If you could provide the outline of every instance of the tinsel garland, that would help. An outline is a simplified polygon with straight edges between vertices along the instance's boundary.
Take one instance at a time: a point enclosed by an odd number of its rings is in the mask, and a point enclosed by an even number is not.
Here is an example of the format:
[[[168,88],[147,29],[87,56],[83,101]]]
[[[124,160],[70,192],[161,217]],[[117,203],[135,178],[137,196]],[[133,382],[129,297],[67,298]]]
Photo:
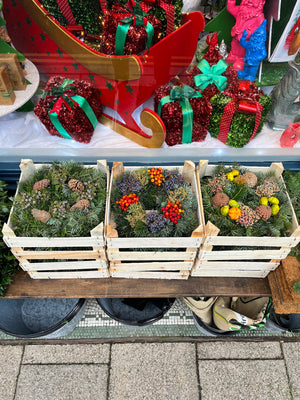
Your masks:
[[[232,167],[227,167],[220,165],[215,168],[212,176],[201,178],[201,188],[205,218],[206,222],[210,221],[220,229],[219,236],[289,236],[288,230],[291,226],[291,211],[289,207],[284,185],[275,177],[274,173],[265,174],[256,172],[257,182],[254,187],[250,187],[241,179],[248,170],[235,165]],[[221,207],[217,207],[214,201],[216,193],[223,193],[228,196],[229,202],[229,208],[236,205],[229,201],[237,202],[241,210],[245,205],[247,213],[252,219],[253,211],[263,203],[261,197],[259,189],[264,183],[270,186],[269,181],[274,182],[274,186],[278,187],[278,191],[272,193],[266,201],[271,205],[272,199],[277,199],[279,206],[279,210],[266,221],[261,219],[255,218],[253,224],[244,225],[238,220],[231,219],[228,215],[228,210]],[[232,179],[232,175],[233,168],[238,175],[239,179]]]
[[[14,228],[14,232],[19,236],[70,237],[83,236],[89,236],[92,229],[104,220],[106,193],[106,175],[94,168],[84,166],[73,161],[56,162],[49,166],[45,166],[35,172],[33,176],[27,181],[20,185],[18,196],[14,200],[14,211],[11,217]],[[36,220],[31,213],[33,209],[44,211],[50,214],[50,218],[46,223]],[[34,190],[34,184],[45,179],[51,181],[47,186],[38,190]],[[88,208],[82,209],[72,207],[81,200],[88,200],[89,204]],[[67,183],[73,179],[80,182],[83,186],[79,185],[82,190],[75,190]]]
[[[68,0],[70,7],[77,24],[82,26],[85,33],[96,35],[100,35],[102,31],[102,12],[101,7],[99,1],[89,0]],[[57,21],[66,27],[68,24],[59,7],[56,0],[41,0],[41,2],[50,15],[57,19]]]
[[[171,171],[149,167],[151,168],[140,169],[130,172],[125,172],[122,177],[113,181],[111,198],[112,216],[120,237],[166,237],[179,236],[188,237],[198,225],[197,212],[197,201],[195,196],[191,191],[190,184],[186,183],[184,178],[177,170]]]

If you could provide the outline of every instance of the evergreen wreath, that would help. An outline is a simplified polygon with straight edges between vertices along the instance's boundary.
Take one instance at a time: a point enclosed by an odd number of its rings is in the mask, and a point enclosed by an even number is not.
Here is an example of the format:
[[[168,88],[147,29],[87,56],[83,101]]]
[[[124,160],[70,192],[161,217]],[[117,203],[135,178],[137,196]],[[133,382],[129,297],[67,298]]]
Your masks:
[[[184,177],[176,170],[171,171],[160,168],[152,168],[150,167],[129,172],[125,172],[122,177],[113,181],[112,194],[111,193],[112,216],[120,237],[189,237],[198,225],[197,210],[197,201],[194,193],[192,193],[190,184],[186,182]]]
[[[0,242],[0,296],[4,296],[7,287],[12,283],[13,277],[19,268],[19,264],[15,257],[12,254],[9,248],[5,244],[2,239]],[[0,225],[2,226],[7,219],[9,212],[12,203],[9,201],[8,196],[6,189],[6,183],[0,180]]]
[[[89,236],[91,230],[104,220],[106,195],[106,177],[104,173],[92,167],[86,167],[73,161],[56,161],[50,166],[44,166],[35,172],[31,178],[20,185],[19,192],[14,201],[14,208],[11,218],[16,236],[70,237]]]
[[[255,236],[259,237],[264,236],[289,236],[288,230],[291,228],[291,212],[284,186],[275,176],[272,172],[266,174],[260,173],[255,174],[237,165],[229,168],[219,164],[214,171],[213,176],[209,177],[205,177],[201,179],[201,187],[204,211],[206,221],[210,221],[220,229],[220,235],[225,236]]]

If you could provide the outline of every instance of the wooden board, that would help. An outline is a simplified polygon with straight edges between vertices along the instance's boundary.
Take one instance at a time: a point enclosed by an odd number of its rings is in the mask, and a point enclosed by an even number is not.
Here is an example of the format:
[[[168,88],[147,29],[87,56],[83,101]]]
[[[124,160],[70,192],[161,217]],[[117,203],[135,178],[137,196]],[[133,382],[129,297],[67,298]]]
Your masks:
[[[293,285],[296,281],[300,280],[300,264],[295,257],[287,257],[287,259],[282,261],[281,265],[273,272],[269,274],[268,278],[270,287],[271,288],[275,311],[279,314],[300,313],[300,294],[297,294],[293,289]]]
[[[270,296],[271,292],[267,279],[237,278],[204,278],[190,277],[186,280],[133,279],[112,278],[94,279],[71,279],[66,282],[64,279],[46,280],[31,279],[24,271],[19,271],[16,275],[12,284],[8,287],[5,298],[95,298],[99,297],[108,298],[128,297],[126,298],[145,297],[171,297],[194,296],[218,296],[216,295],[248,297]]]

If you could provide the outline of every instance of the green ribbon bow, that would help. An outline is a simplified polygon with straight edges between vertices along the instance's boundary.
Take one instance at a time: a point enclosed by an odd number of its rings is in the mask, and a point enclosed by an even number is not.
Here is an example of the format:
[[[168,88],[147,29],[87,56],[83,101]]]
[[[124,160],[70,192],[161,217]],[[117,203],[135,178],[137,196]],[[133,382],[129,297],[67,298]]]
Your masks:
[[[44,97],[48,95],[53,96],[53,100],[50,104],[48,111],[49,118],[61,136],[67,139],[72,139],[71,137],[59,121],[58,117],[63,103],[66,103],[67,108],[71,109],[77,104],[84,112],[91,123],[94,129],[95,129],[98,121],[96,115],[87,101],[84,97],[74,94],[73,89],[74,91],[75,87],[71,85],[74,81],[70,79],[65,79],[61,85],[53,87],[50,91],[45,91]]]
[[[192,139],[193,125],[193,110],[191,105],[188,99],[194,98],[198,98],[202,97],[201,93],[195,90],[187,85],[182,86],[184,87],[176,86],[172,88],[169,96],[166,96],[161,99],[158,105],[158,114],[161,115],[162,107],[166,104],[170,102],[179,101],[182,109],[183,122],[182,133],[182,143],[191,143]]]
[[[132,15],[120,20],[121,24],[118,24],[116,32],[115,43],[115,55],[123,55],[124,51],[125,43],[128,31],[134,21],[136,26],[143,26],[145,25],[145,29],[147,34],[146,48],[149,49],[152,45],[154,34],[154,28],[148,21],[146,25],[144,18],[147,14],[142,11],[141,4],[137,3],[133,8]]]
[[[200,90],[204,90],[209,84],[215,84],[220,91],[222,91],[226,88],[227,84],[227,78],[221,74],[227,70],[228,64],[223,60],[219,60],[217,64],[210,66],[208,62],[203,58],[200,63],[197,65],[202,73],[194,77],[195,84]]]

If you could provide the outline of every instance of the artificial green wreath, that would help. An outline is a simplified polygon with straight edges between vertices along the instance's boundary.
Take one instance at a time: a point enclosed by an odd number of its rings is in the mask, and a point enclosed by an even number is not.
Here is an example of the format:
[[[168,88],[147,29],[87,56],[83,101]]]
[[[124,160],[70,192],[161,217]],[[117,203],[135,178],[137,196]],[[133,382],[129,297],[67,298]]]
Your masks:
[[[44,166],[35,172],[31,178],[20,185],[19,192],[14,201],[14,208],[11,218],[16,236],[70,237],[89,236],[91,230],[104,220],[106,195],[106,177],[104,173],[92,167],[86,167],[73,161],[55,162],[50,166]]]
[[[184,177],[176,170],[171,171],[160,168],[150,168],[140,169],[130,172],[125,172],[122,177],[113,181],[112,193],[111,197],[113,218],[120,237],[188,237],[198,225],[197,210],[197,201],[195,195],[191,190],[191,185],[186,182]]]
[[[233,168],[220,165],[215,168],[213,175],[208,177],[201,178],[201,187],[205,219],[211,222],[220,229],[219,236],[289,236],[288,230],[291,226],[291,211],[284,186],[275,176],[272,172],[266,174],[260,173],[255,174],[246,170],[236,165]]]

